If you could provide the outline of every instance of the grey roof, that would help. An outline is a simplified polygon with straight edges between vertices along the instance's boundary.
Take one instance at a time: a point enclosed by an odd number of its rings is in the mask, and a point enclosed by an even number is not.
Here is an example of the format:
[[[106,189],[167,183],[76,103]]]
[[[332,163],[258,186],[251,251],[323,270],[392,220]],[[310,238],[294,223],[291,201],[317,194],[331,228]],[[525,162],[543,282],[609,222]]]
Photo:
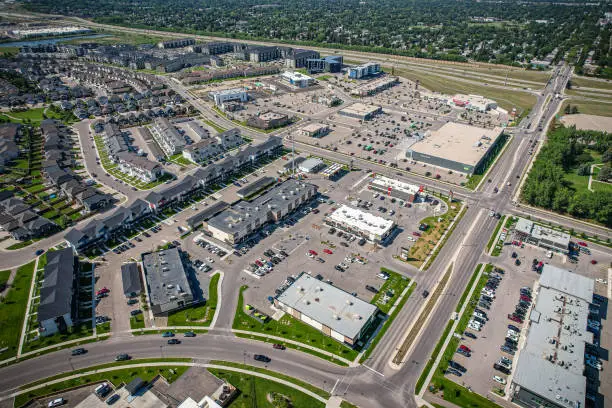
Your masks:
[[[123,288],[124,294],[129,297],[132,293],[140,294],[142,292],[142,288],[137,264],[134,262],[122,264],[121,268]]]
[[[553,402],[563,407],[572,408],[585,407],[586,379],[583,375],[585,344],[593,341],[593,335],[586,330],[590,303],[582,298],[585,293],[586,281],[590,281],[592,301],[593,280],[575,275],[574,273],[547,265],[543,270],[535,305],[531,312],[525,347],[521,350],[512,382],[517,385]],[[576,286],[565,286],[573,282]]]
[[[47,264],[44,269],[44,279],[40,294],[40,303],[38,309],[37,320],[40,322],[62,316],[72,311],[73,293],[73,286],[75,266],[75,258],[71,248],[67,248],[56,251],[47,252]]]
[[[588,278],[566,270],[546,263],[543,267],[542,274],[540,278],[540,286],[557,290],[561,292],[566,293],[590,303],[593,299],[594,287],[593,279]]]
[[[154,313],[161,305],[171,302],[173,297],[181,297],[192,300],[193,296],[186,272],[183,266],[180,254],[177,248],[173,248],[146,254],[142,257],[146,280],[149,291],[149,296]]]
[[[159,163],[151,161],[142,156],[140,156],[131,152],[120,152],[117,156],[120,161],[123,161],[135,167],[143,169],[149,171],[153,171],[158,168],[161,168],[161,165]]]
[[[136,377],[129,383],[123,387],[127,390],[130,395],[134,395],[145,383],[140,377]]]
[[[343,290],[319,280],[303,272],[284,292],[277,296],[277,300],[312,319],[351,339],[357,338],[364,326],[377,311],[377,307],[349,294]]]
[[[194,228],[198,226],[202,222],[206,221],[229,207],[228,203],[224,201],[217,201],[203,210],[197,213],[193,216],[188,218],[186,221],[189,227]]]
[[[292,170],[294,165],[297,169],[298,165],[306,160],[304,157],[299,156],[292,160],[291,160],[283,166],[286,170]]]
[[[236,194],[241,198],[247,197],[260,190],[276,182],[276,177],[265,176],[260,178],[238,190]]]
[[[309,158],[299,164],[299,169],[306,172],[311,173],[316,171],[321,168],[324,164],[324,163],[321,159],[317,158]]]

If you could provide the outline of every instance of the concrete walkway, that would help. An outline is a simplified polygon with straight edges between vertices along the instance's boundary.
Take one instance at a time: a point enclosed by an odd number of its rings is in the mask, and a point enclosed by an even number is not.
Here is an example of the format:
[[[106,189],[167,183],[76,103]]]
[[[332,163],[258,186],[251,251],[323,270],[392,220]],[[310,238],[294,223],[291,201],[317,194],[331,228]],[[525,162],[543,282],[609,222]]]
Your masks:
[[[12,284],[16,275],[17,268],[14,268],[10,270],[10,274],[8,279],[6,283],[6,286],[4,290],[0,291],[0,296],[2,296],[6,295]]]
[[[266,374],[248,370],[220,365],[204,363],[186,362],[175,362],[170,361],[166,362],[159,362],[132,364],[103,368],[72,375],[66,376],[53,380],[38,384],[34,386],[16,391],[6,396],[0,397],[0,402],[5,400],[10,399],[22,394],[27,393],[68,380],[77,379],[89,375],[100,373],[110,372],[123,369],[149,367],[185,366],[190,367],[199,367],[217,369],[236,372],[253,376],[276,382],[292,388],[301,392],[323,403],[327,403],[328,400],[311,391],[289,381]]]
[[[36,285],[36,277],[38,269],[38,265],[40,257],[37,257],[35,263],[33,271],[32,280],[30,289],[28,293],[28,301],[27,306],[25,310],[25,315],[21,333],[19,345],[17,352],[17,359],[21,356],[22,352],[22,348],[26,337],[26,330],[28,323],[28,319],[29,313],[31,309],[31,305],[33,297],[34,289]]]

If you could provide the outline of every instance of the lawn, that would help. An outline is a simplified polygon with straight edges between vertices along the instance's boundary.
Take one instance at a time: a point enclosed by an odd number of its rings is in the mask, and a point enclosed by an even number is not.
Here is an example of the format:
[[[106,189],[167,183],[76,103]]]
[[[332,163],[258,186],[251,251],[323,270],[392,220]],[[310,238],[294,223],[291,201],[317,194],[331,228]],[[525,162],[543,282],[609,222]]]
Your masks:
[[[249,286],[243,286],[240,290],[239,299],[233,325],[233,329],[242,330],[280,337],[310,345],[350,360],[356,359],[358,352],[342,344],[312,327],[285,314],[278,322],[270,318],[266,323],[262,323],[245,312],[245,307],[243,301],[243,293]]]
[[[438,216],[433,216],[422,219],[419,223],[424,223],[430,225],[426,231],[420,231],[421,236],[417,240],[411,247],[408,253],[408,262],[419,269],[427,257],[450,224],[460,211],[461,206],[459,202],[454,202],[448,206],[449,210],[445,214]],[[443,201],[448,204],[447,199],[440,199]]]
[[[577,87],[581,87],[594,88],[601,89],[612,90],[612,81],[602,81],[591,79],[584,77],[574,75],[571,79],[572,88]]]
[[[217,307],[217,291],[220,274],[215,274],[211,279],[209,285],[209,295],[205,302],[205,303],[181,310],[168,316],[168,326],[209,326],[214,316],[215,311]]]
[[[187,166],[195,164],[182,156],[182,152],[172,156],[167,159],[181,166]]]
[[[93,384],[103,381],[109,381],[116,387],[122,384],[128,384],[133,378],[138,377],[145,381],[150,381],[160,373],[169,383],[173,382],[181,376],[189,367],[185,366],[174,366],[169,363],[168,367],[163,366],[132,368],[117,368],[116,370],[83,376],[75,379],[67,380],[51,385],[20,395],[15,398],[14,406],[18,408],[26,405],[31,399],[57,393],[62,390]],[[98,367],[89,367],[85,371],[92,371]],[[135,363],[139,360],[137,360],[129,363]],[[27,385],[21,388],[27,388]],[[66,375],[72,374],[68,372]]]
[[[495,248],[492,253],[493,256],[499,256],[499,253],[501,253],[501,251],[503,243],[497,242],[496,241],[497,236],[499,231],[504,223],[506,216],[502,216],[498,222],[498,223],[487,245],[487,252],[491,250],[490,249],[495,243]],[[496,253],[496,255],[493,255],[493,253]]]
[[[8,250],[16,250],[27,247],[28,246],[32,244],[34,242],[31,240],[27,240],[29,241],[24,241],[16,243],[11,245],[6,248]]]
[[[21,332],[24,322],[34,269],[35,262],[33,261],[18,268],[13,284],[0,304],[0,327],[3,327],[0,331],[0,349],[8,348],[4,352],[0,353],[0,361],[15,356],[17,353]]]
[[[3,270],[5,271],[0,271],[0,290],[5,287],[5,286],[8,281],[11,271],[9,270]]]
[[[212,374],[228,382],[237,388],[241,392],[231,404],[232,408],[280,407],[282,405],[271,405],[268,399],[273,394],[280,394],[291,402],[286,406],[294,408],[324,408],[325,404],[303,393],[285,385],[270,380],[231,371],[218,369],[208,369]]]
[[[568,104],[572,106],[576,106],[579,113],[602,116],[612,116],[612,99],[610,103],[604,103],[599,101],[589,100],[585,100],[571,99],[564,101],[559,111],[560,112],[565,112],[565,108]]]
[[[218,125],[212,121],[207,119],[202,119],[203,122],[210,126],[219,133],[226,131],[226,129]]]
[[[77,325],[71,328],[67,333],[63,334],[57,333],[53,335],[45,337],[41,337],[37,340],[25,342],[24,343],[22,352],[27,352],[34,351],[38,349],[59,344],[64,342],[78,339],[91,336],[93,335],[93,330],[91,326],[91,322],[85,322]]]
[[[130,328],[133,329],[138,329],[145,328],[145,326],[144,317],[142,313],[135,316],[130,317]]]
[[[372,298],[371,303],[377,306],[383,313],[388,314],[388,312],[402,292],[408,285],[410,283],[410,279],[398,273],[382,267],[381,270],[389,274],[389,279],[385,281],[382,287],[380,288],[378,293]],[[389,297],[388,301],[384,301],[384,297]],[[391,294],[391,296],[386,296],[387,294]]]
[[[300,386],[324,398],[329,398],[330,394],[327,392],[307,383],[295,378],[273,371],[262,368],[252,366],[239,363],[223,361],[219,360],[212,360],[208,363],[216,365],[222,365],[230,367],[243,369],[255,372],[269,375],[278,378],[289,381],[296,385]]]

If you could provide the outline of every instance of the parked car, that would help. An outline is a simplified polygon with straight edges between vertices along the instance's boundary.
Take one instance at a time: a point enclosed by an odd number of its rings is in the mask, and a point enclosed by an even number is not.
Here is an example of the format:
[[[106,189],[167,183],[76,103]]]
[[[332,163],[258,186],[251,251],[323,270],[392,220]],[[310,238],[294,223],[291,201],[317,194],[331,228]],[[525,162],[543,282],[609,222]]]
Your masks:
[[[374,287],[370,285],[366,285],[365,288],[369,291],[373,293],[377,293],[380,291]]]
[[[36,256],[40,256],[41,255],[45,252],[44,249],[40,249],[36,251],[35,254]]]
[[[61,397],[53,400],[48,403],[48,407],[53,408],[51,407],[56,407],[64,405],[67,402],[62,398]]]
[[[112,405],[121,398],[120,397],[118,394],[114,394],[106,400],[106,404],[108,405]]]
[[[464,333],[465,336],[473,339],[477,339],[477,336],[474,334],[470,332],[466,331]]]
[[[493,380],[499,383],[500,384],[504,385],[506,384],[506,380],[499,376],[495,375],[493,376]]]
[[[134,310],[133,310],[130,312],[131,316],[136,316],[142,313],[142,310],[138,309]]]

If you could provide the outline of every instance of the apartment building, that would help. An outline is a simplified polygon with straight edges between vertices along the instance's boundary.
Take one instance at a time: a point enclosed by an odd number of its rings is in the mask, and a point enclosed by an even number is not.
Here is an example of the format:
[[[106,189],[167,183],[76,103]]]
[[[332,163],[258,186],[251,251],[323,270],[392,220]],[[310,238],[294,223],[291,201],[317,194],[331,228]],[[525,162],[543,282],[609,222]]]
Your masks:
[[[167,156],[172,156],[181,152],[186,144],[184,137],[180,134],[173,124],[166,118],[156,118],[153,125],[151,128],[151,133],[154,139]]]

